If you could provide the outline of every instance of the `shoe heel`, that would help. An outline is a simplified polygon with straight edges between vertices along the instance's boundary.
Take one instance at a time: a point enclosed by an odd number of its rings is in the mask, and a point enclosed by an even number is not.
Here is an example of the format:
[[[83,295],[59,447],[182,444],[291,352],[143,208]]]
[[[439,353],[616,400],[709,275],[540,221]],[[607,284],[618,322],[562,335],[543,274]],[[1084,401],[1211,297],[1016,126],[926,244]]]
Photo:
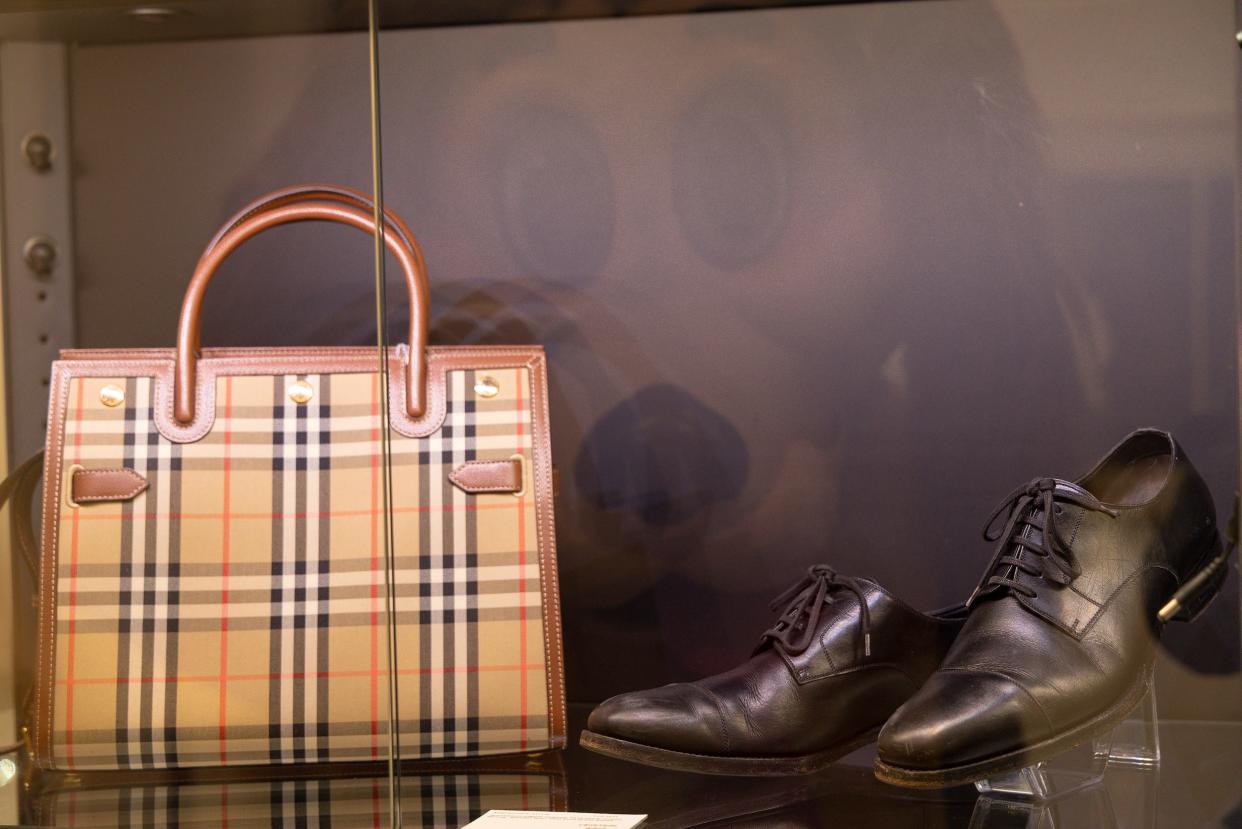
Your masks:
[[[1206,563],[1188,578],[1161,609],[1158,614],[1161,621],[1194,622],[1212,602],[1222,589],[1228,574],[1227,561],[1232,548],[1226,552],[1219,534],[1214,532],[1210,548],[1200,561],[1206,559]]]

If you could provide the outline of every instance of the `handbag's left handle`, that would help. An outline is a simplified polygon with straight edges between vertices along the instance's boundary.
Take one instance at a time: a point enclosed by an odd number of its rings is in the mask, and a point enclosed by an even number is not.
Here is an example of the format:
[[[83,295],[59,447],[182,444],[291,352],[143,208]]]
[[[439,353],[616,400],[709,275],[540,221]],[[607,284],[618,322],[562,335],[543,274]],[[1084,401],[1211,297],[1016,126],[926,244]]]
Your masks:
[[[207,286],[222,262],[248,239],[274,226],[303,221],[329,221],[348,225],[369,234],[377,232],[373,217],[360,209],[334,201],[312,201],[285,204],[267,209],[246,218],[231,227],[202,256],[197,264],[184,298],[178,325],[174,379],[174,418],[182,424],[192,423],[195,415],[197,363],[200,338],[200,309]],[[410,418],[421,418],[426,406],[426,353],[429,302],[426,269],[421,257],[396,234],[384,233],[386,248],[398,261],[406,280],[410,306],[409,359],[406,368],[406,407]]]

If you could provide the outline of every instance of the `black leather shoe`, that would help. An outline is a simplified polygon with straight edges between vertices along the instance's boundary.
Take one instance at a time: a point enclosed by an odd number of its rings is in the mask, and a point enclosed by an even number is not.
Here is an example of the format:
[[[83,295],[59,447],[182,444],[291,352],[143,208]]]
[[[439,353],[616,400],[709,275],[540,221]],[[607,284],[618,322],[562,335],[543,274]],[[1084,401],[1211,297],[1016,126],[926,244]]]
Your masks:
[[[1180,447],[1165,431],[1141,430],[1130,435],[1077,484],[1051,478],[1037,479],[1013,492],[995,512],[984,531],[985,538],[999,542],[992,562],[969,602],[969,619],[939,669],[880,731],[876,775],[885,782],[914,787],[939,787],[966,783],[1029,766],[1102,733],[1127,716],[1149,690],[1161,615],[1190,620],[1216,595],[1226,575],[1212,497]],[[1176,606],[1165,607],[1178,588],[1192,580],[1197,587]]]
[[[580,740],[582,746],[605,755],[654,766],[705,773],[744,775],[807,774],[874,740],[881,724],[933,672],[961,627],[965,606],[927,614],[914,610],[868,579],[840,576],[827,566],[817,565],[772,604],[773,610],[782,610],[778,623],[765,633],[751,658],[735,669],[692,683],[681,683],[615,696],[593,710]]]

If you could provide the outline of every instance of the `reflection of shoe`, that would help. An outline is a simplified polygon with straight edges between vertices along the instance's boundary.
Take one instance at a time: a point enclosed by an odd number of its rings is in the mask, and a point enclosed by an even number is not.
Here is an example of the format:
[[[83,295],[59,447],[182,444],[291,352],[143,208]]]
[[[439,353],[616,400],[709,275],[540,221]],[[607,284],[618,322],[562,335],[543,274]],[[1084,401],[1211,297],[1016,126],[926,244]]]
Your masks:
[[[1176,589],[1213,561],[1221,549],[1211,495],[1178,444],[1165,432],[1144,429],[1129,436],[1077,484],[1048,478],[1036,480],[1010,494],[985,529],[985,537],[998,542],[995,556],[971,600],[969,620],[938,671],[889,721],[880,734],[876,772],[880,780],[905,786],[936,787],[965,783],[1017,769],[1048,758],[1111,728],[1141,701],[1149,687],[1159,626],[1157,614]],[[1185,598],[1176,618],[1193,619],[1219,590],[1228,568],[1216,566],[1197,592]],[[1005,513],[1003,529],[994,527]]]
[[[930,829],[934,827],[963,827],[968,824],[978,796],[973,788],[916,791],[899,789],[877,782],[869,765],[839,762],[812,775],[772,777],[728,777],[694,774],[673,774],[637,765],[611,763],[603,757],[579,756],[574,748],[569,764],[574,776],[575,808],[589,806],[591,812],[649,814],[641,829],[799,829],[803,827],[882,827],[886,829]]]
[[[613,697],[593,710],[580,741],[584,747],[609,756],[660,767],[714,774],[759,775],[807,774],[874,740],[880,725],[933,671],[962,625],[963,606],[929,615],[912,609],[870,580],[838,575],[826,566],[818,565],[772,604],[783,612],[775,626],[767,631],[750,659],[735,669],[692,683],[679,683]]]

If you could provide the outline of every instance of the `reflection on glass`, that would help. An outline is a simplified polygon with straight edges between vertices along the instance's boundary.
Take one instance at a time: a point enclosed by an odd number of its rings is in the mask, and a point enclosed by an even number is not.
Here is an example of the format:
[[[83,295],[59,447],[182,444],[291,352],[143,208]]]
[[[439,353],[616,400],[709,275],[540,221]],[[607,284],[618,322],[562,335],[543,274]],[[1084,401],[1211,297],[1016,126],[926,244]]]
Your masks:
[[[167,783],[49,788],[31,801],[28,818],[34,825],[98,827],[202,827],[226,825],[235,828],[282,826],[372,827],[389,824],[387,777],[341,778],[318,778],[267,781],[210,783]],[[413,827],[456,829],[490,809],[564,810],[564,779],[558,774],[524,774],[465,771],[452,774],[406,774],[401,781],[402,822]]]

